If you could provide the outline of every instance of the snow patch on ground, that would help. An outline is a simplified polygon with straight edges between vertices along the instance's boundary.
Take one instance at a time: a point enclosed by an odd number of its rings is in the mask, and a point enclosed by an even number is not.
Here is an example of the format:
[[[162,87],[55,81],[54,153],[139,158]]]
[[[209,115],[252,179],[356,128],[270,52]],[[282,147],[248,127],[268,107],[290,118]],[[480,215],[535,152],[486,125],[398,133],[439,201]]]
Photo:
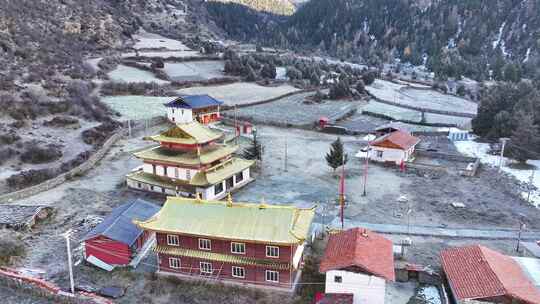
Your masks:
[[[424,299],[427,303],[432,304],[442,304],[442,303],[438,289],[434,286],[424,286],[419,289],[418,295]]]
[[[499,156],[489,154],[489,144],[485,143],[480,143],[472,141],[460,141],[454,143],[459,152],[466,155],[480,158],[482,163],[496,167],[500,165],[500,161]],[[533,184],[537,189],[531,193],[531,203],[538,207],[540,204],[540,160],[529,160],[527,163],[535,167],[534,172]],[[515,169],[505,165],[513,161],[505,157],[504,162],[503,171],[513,176],[520,181],[524,183],[529,183],[531,178],[532,170],[527,170]],[[523,192],[522,196],[526,201],[528,194],[528,192]]]

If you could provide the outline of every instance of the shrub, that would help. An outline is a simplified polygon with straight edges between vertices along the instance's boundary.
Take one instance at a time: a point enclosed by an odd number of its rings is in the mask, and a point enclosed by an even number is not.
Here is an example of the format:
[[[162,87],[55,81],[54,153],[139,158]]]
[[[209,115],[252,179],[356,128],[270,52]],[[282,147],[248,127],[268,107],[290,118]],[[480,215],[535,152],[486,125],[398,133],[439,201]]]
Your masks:
[[[29,170],[18,173],[11,176],[6,180],[9,187],[16,189],[20,189],[38,184],[54,177],[56,173],[54,169],[46,168],[47,169],[33,170]]]
[[[26,253],[26,249],[22,241],[16,236],[12,232],[4,231],[0,231],[0,266],[4,266],[9,265],[13,257],[23,257]]]
[[[36,164],[47,163],[53,161],[62,157],[62,152],[59,146],[50,144],[44,147],[39,146],[34,142],[25,143],[26,149],[21,155],[21,161],[27,163]]]

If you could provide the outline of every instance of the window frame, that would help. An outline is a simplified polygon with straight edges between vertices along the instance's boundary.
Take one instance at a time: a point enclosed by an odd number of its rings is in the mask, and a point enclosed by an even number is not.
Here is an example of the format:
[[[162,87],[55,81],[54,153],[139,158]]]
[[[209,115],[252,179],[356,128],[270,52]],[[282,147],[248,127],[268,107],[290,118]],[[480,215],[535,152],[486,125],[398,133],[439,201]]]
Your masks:
[[[212,263],[208,262],[200,262],[199,265],[199,270],[200,274],[205,275],[212,275],[213,273],[213,267]],[[210,271],[203,271],[203,265],[204,265],[208,266],[209,270]]]
[[[167,240],[167,245],[170,246],[180,246],[180,239],[178,235],[171,234],[167,234],[166,238]],[[171,242],[171,239],[176,239],[176,242]]]
[[[242,171],[236,174],[235,175],[235,184],[236,184],[240,183],[244,181],[244,171]],[[240,179],[238,179],[238,176],[240,176]]]
[[[377,154],[378,159],[379,158],[382,158],[383,156],[384,151],[380,150],[376,150]]]
[[[199,238],[198,241],[198,246],[200,250],[210,251],[212,250],[212,246],[211,241],[210,239]],[[208,247],[200,246],[203,244],[207,243]]]
[[[246,245],[245,243],[235,242],[231,242],[231,253],[234,254],[240,254],[245,255],[246,253]],[[241,245],[242,248],[243,246],[243,252],[237,252],[233,250],[234,246],[235,245]]]
[[[232,266],[231,271],[231,275],[232,277],[241,279],[245,279],[246,276],[245,267],[236,266]],[[240,276],[235,274],[235,270],[241,270],[242,275]]]
[[[173,257],[169,257],[168,260],[169,264],[169,268],[172,269],[181,269],[181,260],[179,258]],[[174,266],[171,264],[174,264],[170,262],[174,261],[177,262],[178,266]]]
[[[280,256],[280,250],[279,246],[277,246],[267,245],[265,249],[266,257],[269,258],[279,258]],[[272,250],[275,249],[277,253],[276,255],[269,255],[269,250]]]
[[[271,270],[266,270],[265,273],[265,281],[268,282],[275,283],[279,283],[279,271]],[[276,280],[271,280],[272,278],[269,279],[269,274],[275,274],[276,278]]]
[[[224,185],[223,184],[223,180],[222,182],[214,185],[214,195],[222,194],[225,189]],[[218,192],[217,190],[218,184],[221,190]]]

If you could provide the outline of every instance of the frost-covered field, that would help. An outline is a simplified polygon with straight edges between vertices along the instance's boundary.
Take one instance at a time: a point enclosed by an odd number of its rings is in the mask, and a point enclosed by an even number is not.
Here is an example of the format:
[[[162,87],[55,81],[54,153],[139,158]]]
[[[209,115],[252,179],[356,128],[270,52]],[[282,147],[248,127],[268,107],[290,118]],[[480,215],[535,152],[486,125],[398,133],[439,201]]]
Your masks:
[[[422,90],[409,88],[405,88],[401,91],[403,96],[407,96],[408,98],[399,99],[398,101],[408,105],[431,109],[476,114],[478,106],[476,103],[451,95],[443,94],[433,90]]]
[[[339,119],[357,107],[357,103],[350,101],[326,101],[322,103],[314,104],[307,104],[303,103],[306,97],[314,93],[300,93],[287,97],[283,98],[273,102],[259,105],[242,108],[237,110],[238,117],[243,118],[250,119],[258,123],[265,123],[269,124],[276,123],[296,125],[309,125],[315,123],[323,116],[327,117],[333,120]],[[232,116],[234,112],[231,110],[227,112]]]
[[[367,105],[361,108],[362,111],[365,111],[384,115],[390,117],[395,120],[403,120],[417,123],[421,123],[422,115],[420,111],[413,110],[399,107],[378,102],[372,99]],[[467,129],[470,128],[471,120],[470,118],[452,116],[429,113],[425,113],[425,122],[433,124],[453,124],[461,128]]]
[[[126,120],[130,119],[134,120],[141,119],[146,119],[158,116],[164,116],[166,112],[163,104],[174,99],[176,97],[165,97],[143,96],[107,96],[100,99],[114,110],[119,112],[122,116],[121,120]]]
[[[173,80],[178,81],[190,81],[209,80],[207,79],[222,77],[224,68],[224,61],[210,61],[197,61],[177,63],[165,63],[164,70],[169,77]]]
[[[112,81],[121,82],[149,82],[147,83],[154,82],[160,84],[166,84],[170,82],[163,80],[157,78],[150,72],[131,67],[123,65],[119,65],[115,70],[111,71],[108,75]]]
[[[177,58],[192,57],[199,57],[201,56],[200,52],[191,50],[180,50],[178,51],[167,51],[159,52],[155,51],[141,52],[138,53],[138,56],[142,57],[157,58],[168,58],[173,57]],[[124,53],[120,56],[124,57],[133,57],[137,56],[137,53],[133,52],[126,52],[128,53]]]
[[[134,36],[135,43],[133,48],[138,49],[156,49],[179,50],[191,50],[186,46],[180,41],[172,39],[167,38],[157,34],[145,32],[146,31],[142,31],[135,35]]]
[[[436,123],[449,124],[453,124],[462,129],[471,129],[471,123],[472,119],[470,118],[454,116],[443,115],[430,113],[425,113],[425,118],[427,123]]]
[[[278,97],[299,90],[289,85],[283,85],[275,87],[269,87],[263,86],[253,83],[240,82],[226,85],[216,86],[201,86],[182,89],[178,90],[177,92],[182,95],[191,95],[206,94],[223,101],[228,105],[246,104]]]
[[[460,153],[471,156],[480,158],[481,163],[497,167],[501,163],[498,156],[488,154],[489,148],[489,144],[472,141],[459,141],[454,143]],[[531,196],[532,203],[537,206],[540,206],[540,160],[529,160],[527,163],[536,167],[534,174],[533,184],[537,189]],[[532,171],[533,170],[521,170],[508,167],[507,164],[512,161],[506,158],[505,159],[505,166],[503,166],[503,171],[513,176],[520,181],[525,183],[529,183]],[[523,191],[522,195],[524,199],[527,199],[527,193]]]
[[[415,85],[410,87],[405,84],[398,84],[391,82],[377,79],[372,85],[367,86],[367,90],[376,97],[380,99],[400,103],[406,105],[429,109],[447,111],[475,114],[477,113],[477,104],[468,100],[451,95],[443,94],[433,90],[418,89],[419,85]]]
[[[362,108],[362,112],[363,111],[371,112],[377,114],[381,114],[392,118],[396,120],[405,120],[413,122],[421,122],[421,113],[417,111],[403,108],[378,102],[374,100],[370,100],[368,104]]]

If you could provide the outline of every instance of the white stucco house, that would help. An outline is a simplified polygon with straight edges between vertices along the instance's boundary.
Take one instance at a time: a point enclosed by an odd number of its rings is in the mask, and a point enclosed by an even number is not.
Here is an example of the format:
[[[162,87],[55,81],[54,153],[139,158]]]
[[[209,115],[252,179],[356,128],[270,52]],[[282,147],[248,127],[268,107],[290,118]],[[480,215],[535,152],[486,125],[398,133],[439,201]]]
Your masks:
[[[369,157],[370,160],[378,162],[393,162],[399,165],[412,159],[416,147],[420,141],[420,139],[411,135],[410,133],[401,130],[397,130],[381,136],[370,142],[368,147],[363,149],[355,156],[362,158]]]
[[[395,281],[393,246],[391,241],[378,234],[363,228],[354,228],[352,229],[331,234],[320,266],[320,271],[326,274],[325,289],[325,294],[353,294],[353,304],[385,304],[386,285],[387,281]]]

